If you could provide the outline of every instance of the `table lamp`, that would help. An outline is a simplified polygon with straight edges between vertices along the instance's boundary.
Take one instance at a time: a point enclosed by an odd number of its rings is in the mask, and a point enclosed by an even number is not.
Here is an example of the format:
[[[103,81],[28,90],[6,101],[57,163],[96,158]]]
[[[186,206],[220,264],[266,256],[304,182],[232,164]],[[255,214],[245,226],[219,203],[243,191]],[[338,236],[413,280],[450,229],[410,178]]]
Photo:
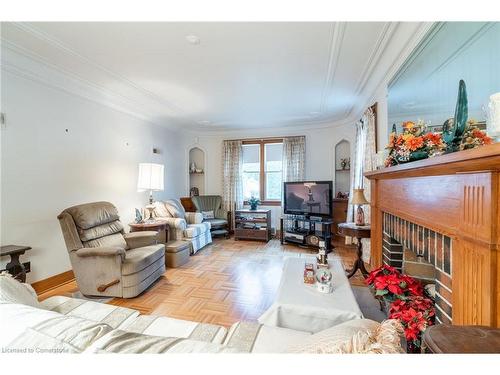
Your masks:
[[[364,189],[353,189],[353,195],[352,199],[351,204],[356,205],[358,206],[356,211],[355,220],[355,224],[359,226],[364,226],[365,224],[365,217],[364,212],[362,206],[369,203],[364,195]]]
[[[148,221],[153,221],[152,214],[154,209],[153,200],[153,191],[160,191],[164,190],[164,167],[162,164],[148,163],[140,163],[139,166],[138,185],[137,183],[138,192],[141,192],[149,190],[149,205],[145,207],[149,211],[149,216]]]

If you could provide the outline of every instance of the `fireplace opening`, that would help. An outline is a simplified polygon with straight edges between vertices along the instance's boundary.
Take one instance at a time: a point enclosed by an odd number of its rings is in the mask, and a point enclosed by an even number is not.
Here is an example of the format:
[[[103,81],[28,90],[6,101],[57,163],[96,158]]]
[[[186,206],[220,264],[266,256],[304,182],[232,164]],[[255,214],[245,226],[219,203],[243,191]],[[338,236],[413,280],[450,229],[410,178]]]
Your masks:
[[[385,213],[383,223],[383,263],[396,268],[400,272],[407,274],[418,280],[423,284],[427,296],[434,300],[436,308],[436,323],[452,323],[452,264],[451,264],[453,245],[450,237],[393,215]]]
[[[423,255],[417,254],[407,248],[404,248],[403,255],[402,272],[418,280],[423,285],[426,296],[430,298],[434,301],[435,299],[436,289],[435,285],[436,281],[436,269],[434,265],[427,261]]]

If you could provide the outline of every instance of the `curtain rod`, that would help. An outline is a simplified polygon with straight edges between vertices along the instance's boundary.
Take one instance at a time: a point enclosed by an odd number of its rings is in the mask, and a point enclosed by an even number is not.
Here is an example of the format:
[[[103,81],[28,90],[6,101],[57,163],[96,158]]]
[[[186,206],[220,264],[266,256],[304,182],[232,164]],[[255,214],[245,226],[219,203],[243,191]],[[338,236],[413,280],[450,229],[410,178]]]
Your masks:
[[[287,138],[298,137],[305,137],[305,135],[294,135],[296,136],[292,136],[272,137],[267,137],[251,138],[247,138],[229,139],[225,139],[222,141],[257,141],[274,140],[278,140]]]

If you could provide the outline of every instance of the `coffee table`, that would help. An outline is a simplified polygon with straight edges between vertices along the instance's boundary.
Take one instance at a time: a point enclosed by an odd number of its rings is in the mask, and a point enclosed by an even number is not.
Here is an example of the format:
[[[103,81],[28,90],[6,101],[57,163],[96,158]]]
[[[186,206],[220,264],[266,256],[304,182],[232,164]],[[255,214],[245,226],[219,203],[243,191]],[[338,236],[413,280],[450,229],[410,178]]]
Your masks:
[[[282,276],[275,301],[271,306],[258,320],[261,324],[314,333],[350,320],[364,318],[356,300],[339,257],[329,254],[328,258],[329,266],[332,276],[333,292],[328,294],[322,293],[317,290],[315,285],[303,283],[303,270],[306,262],[316,264],[316,258],[306,257],[286,259]]]

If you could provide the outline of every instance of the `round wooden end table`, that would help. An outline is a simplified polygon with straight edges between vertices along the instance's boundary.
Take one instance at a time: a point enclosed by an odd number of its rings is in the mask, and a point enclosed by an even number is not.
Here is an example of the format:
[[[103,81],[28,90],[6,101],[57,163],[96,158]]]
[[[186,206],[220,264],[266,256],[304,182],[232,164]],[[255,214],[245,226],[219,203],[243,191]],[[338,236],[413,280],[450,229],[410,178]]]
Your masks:
[[[145,231],[155,231],[160,232],[160,234],[164,233],[165,234],[160,236],[159,242],[164,243],[168,243],[168,233],[169,227],[167,221],[159,221],[147,222],[140,223],[129,223],[130,232]]]
[[[347,277],[350,278],[359,270],[360,270],[366,279],[368,272],[365,267],[364,263],[362,259],[362,243],[361,239],[371,237],[371,227],[368,225],[363,226],[359,226],[354,223],[339,223],[338,226],[338,231],[340,235],[353,237],[357,239],[357,257],[351,270],[347,271],[348,273]]]
[[[427,328],[423,335],[423,349],[428,353],[442,354],[473,353],[500,353],[500,329],[486,326],[458,326],[446,324],[438,324]]]

